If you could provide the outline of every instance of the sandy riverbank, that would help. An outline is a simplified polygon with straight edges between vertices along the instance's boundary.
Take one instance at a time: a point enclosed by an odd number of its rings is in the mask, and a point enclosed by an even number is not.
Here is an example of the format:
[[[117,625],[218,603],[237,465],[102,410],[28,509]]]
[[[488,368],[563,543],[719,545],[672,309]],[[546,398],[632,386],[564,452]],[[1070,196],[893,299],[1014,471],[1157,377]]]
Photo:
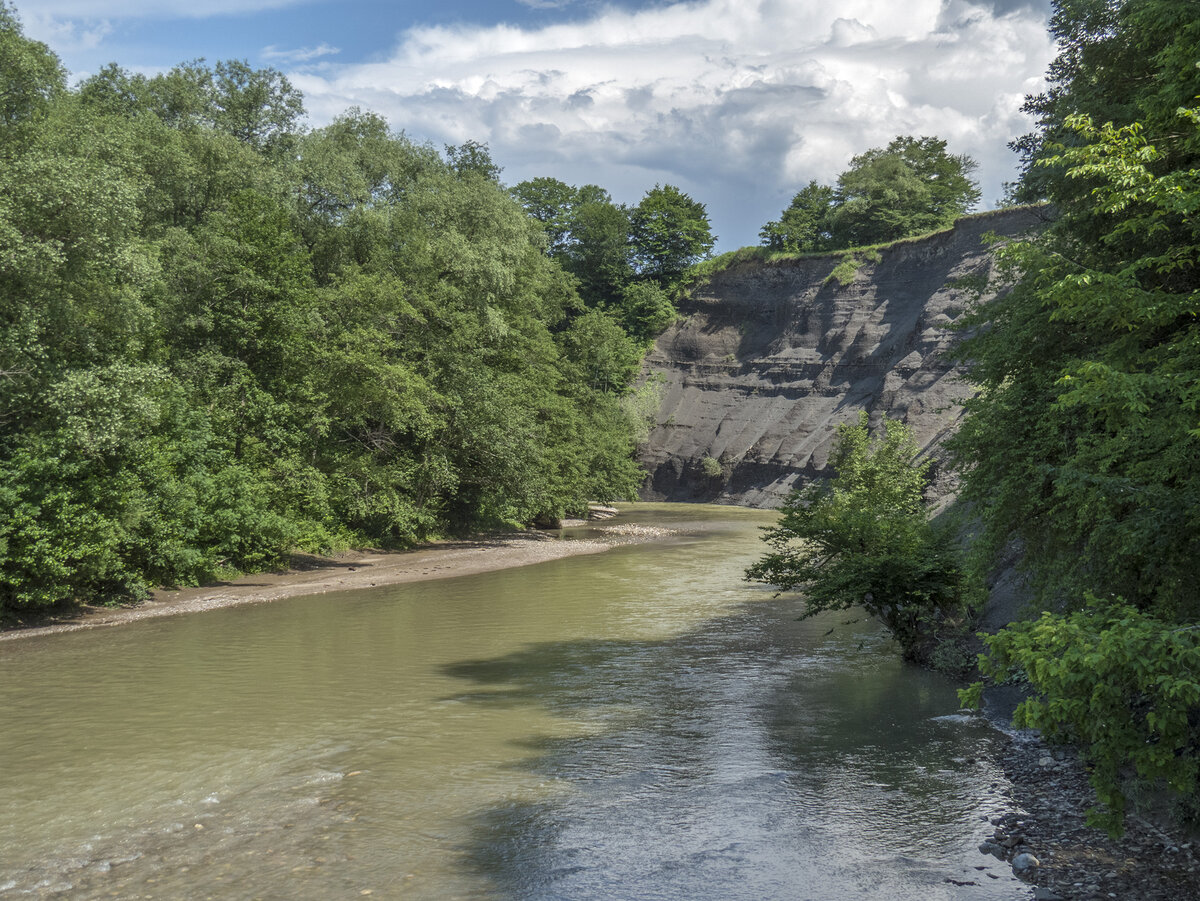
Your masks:
[[[563,539],[553,533],[520,532],[463,541],[443,542],[414,550],[395,553],[355,551],[328,558],[296,554],[288,571],[252,574],[214,585],[176,590],[158,589],[146,603],[130,607],[83,607],[77,615],[0,633],[0,641],[64,632],[120,625],[150,618],[186,614],[232,606],[268,602],[293,597],[469,575],[540,563],[572,556],[599,553],[620,545],[648,541],[671,534],[670,530],[626,525],[596,527],[593,538]]]

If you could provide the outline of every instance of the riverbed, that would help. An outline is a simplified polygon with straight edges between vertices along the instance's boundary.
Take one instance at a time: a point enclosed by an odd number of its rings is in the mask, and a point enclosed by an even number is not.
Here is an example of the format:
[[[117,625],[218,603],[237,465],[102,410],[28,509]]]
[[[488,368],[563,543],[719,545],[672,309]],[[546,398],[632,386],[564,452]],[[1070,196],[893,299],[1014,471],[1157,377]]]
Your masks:
[[[1004,806],[1008,785],[993,757],[996,734],[982,721],[958,715],[953,683],[902,663],[877,626],[847,614],[797,621],[797,603],[740,579],[761,548],[757,532],[774,514],[740,508],[641,504],[606,525],[662,529],[660,539],[503,571],[298,598],[0,643],[0,897],[306,899],[350,898],[479,899],[1028,899],[1032,893],[1006,865],[977,851]],[[584,528],[567,532],[566,540],[595,540]]]

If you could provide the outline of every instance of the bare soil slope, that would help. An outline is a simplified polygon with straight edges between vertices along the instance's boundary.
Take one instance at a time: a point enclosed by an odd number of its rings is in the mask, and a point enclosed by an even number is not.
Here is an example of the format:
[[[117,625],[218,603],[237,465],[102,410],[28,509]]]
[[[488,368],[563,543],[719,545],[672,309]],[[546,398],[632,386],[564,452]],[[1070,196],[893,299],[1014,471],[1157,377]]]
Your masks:
[[[956,403],[968,392],[958,370],[941,355],[958,337],[948,327],[964,310],[971,295],[961,279],[988,276],[994,263],[984,235],[1015,236],[1040,225],[1041,209],[1019,208],[961,218],[953,230],[883,248],[878,262],[864,262],[852,283],[842,286],[829,277],[842,258],[831,255],[774,263],[746,262],[719,273],[681,304],[681,320],[661,336],[647,359],[646,377],[663,379],[665,389],[656,424],[640,456],[649,473],[642,495],[646,500],[713,501],[764,507],[778,506],[801,476],[817,475],[825,467],[837,426],[867,410],[874,426],[885,414],[908,422],[925,452],[937,456],[940,441],[954,429],[961,412]],[[947,494],[952,488],[942,476],[938,490]]]

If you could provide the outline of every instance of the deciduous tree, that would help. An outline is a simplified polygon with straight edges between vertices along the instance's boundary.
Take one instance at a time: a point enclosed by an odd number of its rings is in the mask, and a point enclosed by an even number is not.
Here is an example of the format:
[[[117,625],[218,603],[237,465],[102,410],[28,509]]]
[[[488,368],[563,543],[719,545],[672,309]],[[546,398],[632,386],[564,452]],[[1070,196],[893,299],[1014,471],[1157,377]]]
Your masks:
[[[639,272],[664,286],[678,280],[687,267],[711,254],[717,238],[712,233],[704,205],[672,185],[655,185],[630,213],[633,258]]]

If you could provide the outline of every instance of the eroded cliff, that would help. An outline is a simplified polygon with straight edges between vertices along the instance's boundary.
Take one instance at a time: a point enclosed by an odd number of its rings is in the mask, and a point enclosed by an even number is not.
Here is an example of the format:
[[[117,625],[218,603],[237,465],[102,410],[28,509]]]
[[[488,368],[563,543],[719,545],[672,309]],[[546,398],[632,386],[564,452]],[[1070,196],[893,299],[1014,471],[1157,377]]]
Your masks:
[[[984,235],[1015,236],[1039,225],[1043,211],[1020,208],[965,217],[950,231],[884,248],[876,262],[863,262],[852,282],[843,286],[829,277],[841,258],[832,255],[773,263],[747,262],[718,273],[680,305],[681,320],[661,336],[646,361],[646,377],[661,381],[663,393],[656,423],[640,455],[649,474],[642,495],[647,499],[714,501],[764,507],[778,506],[800,477],[816,475],[825,467],[837,426],[867,409],[873,426],[886,414],[909,423],[924,451],[937,458],[940,441],[955,428],[968,387],[943,353],[959,336],[948,327],[965,309],[971,293],[962,280],[991,274],[993,259]],[[943,493],[950,488],[943,473],[936,484]]]

